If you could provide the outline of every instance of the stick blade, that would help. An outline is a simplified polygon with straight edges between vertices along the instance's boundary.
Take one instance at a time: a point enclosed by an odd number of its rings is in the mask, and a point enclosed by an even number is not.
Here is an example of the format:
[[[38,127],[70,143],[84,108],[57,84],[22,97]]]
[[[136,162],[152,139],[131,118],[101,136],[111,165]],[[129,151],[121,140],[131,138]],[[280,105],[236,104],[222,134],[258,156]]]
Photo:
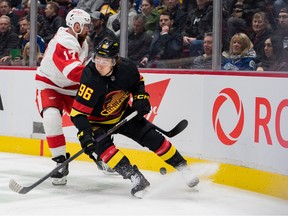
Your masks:
[[[29,188],[25,187],[22,186],[15,181],[16,180],[11,179],[9,183],[9,188],[13,191],[20,194],[26,194],[29,190]]]
[[[181,120],[171,131],[170,130],[169,137],[173,137],[175,136],[184,130],[188,125],[188,121],[185,119]]]

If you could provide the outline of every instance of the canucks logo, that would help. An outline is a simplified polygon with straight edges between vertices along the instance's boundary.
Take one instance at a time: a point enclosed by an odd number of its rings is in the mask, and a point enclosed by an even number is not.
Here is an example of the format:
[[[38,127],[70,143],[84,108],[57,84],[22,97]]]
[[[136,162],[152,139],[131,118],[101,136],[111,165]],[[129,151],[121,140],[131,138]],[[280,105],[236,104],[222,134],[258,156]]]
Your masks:
[[[110,92],[106,97],[103,107],[103,110],[101,111],[101,115],[105,116],[112,115],[116,115],[123,110],[123,106],[126,106],[127,104],[127,100],[130,96],[130,94],[129,92],[119,91],[113,91],[115,92]]]

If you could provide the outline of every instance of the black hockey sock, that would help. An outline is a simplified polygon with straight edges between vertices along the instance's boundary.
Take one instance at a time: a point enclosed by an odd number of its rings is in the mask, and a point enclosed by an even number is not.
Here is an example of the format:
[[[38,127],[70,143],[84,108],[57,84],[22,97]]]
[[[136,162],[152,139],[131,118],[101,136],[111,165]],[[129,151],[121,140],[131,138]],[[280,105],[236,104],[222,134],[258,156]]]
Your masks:
[[[186,166],[187,164],[187,162],[180,153],[176,150],[175,154],[169,159],[165,161],[167,163],[175,168],[182,166]]]

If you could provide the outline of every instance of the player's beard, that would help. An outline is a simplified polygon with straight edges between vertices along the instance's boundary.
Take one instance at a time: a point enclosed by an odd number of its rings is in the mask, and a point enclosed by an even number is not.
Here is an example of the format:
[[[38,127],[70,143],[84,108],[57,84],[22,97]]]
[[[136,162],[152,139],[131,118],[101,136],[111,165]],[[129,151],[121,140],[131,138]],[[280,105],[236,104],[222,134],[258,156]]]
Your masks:
[[[86,37],[86,35],[78,35],[78,42],[81,44],[85,41]]]

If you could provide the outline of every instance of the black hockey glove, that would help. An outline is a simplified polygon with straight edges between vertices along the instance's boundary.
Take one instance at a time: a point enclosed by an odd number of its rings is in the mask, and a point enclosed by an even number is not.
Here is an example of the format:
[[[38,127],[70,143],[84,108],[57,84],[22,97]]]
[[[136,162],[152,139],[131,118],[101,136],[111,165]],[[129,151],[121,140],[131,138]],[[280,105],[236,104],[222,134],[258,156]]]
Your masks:
[[[112,23],[112,27],[115,32],[119,30],[120,28],[120,21],[117,19],[115,19]]]
[[[151,108],[151,106],[149,100],[149,94],[146,92],[142,92],[144,93],[137,93],[133,95],[133,100],[132,107],[133,109],[138,111],[138,113],[137,118],[140,119],[145,115],[149,113]]]
[[[79,140],[81,144],[81,146],[84,150],[85,154],[90,155],[88,156],[92,155],[93,152],[95,152],[96,145],[94,143],[94,138],[92,134],[86,131],[79,131],[77,135]]]

